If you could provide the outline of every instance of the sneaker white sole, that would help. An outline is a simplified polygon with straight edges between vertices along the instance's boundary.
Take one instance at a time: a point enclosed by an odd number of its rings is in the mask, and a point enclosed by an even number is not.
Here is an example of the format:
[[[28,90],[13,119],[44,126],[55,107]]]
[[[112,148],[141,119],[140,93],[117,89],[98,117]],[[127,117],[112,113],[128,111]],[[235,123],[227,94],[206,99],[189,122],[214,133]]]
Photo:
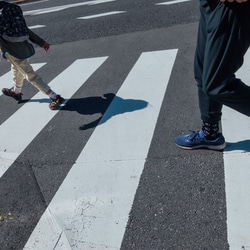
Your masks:
[[[181,148],[184,149],[190,150],[197,149],[203,149],[218,150],[223,150],[226,146],[226,142],[222,143],[224,144],[218,145],[199,145],[191,147],[182,146],[177,144],[176,145]]]

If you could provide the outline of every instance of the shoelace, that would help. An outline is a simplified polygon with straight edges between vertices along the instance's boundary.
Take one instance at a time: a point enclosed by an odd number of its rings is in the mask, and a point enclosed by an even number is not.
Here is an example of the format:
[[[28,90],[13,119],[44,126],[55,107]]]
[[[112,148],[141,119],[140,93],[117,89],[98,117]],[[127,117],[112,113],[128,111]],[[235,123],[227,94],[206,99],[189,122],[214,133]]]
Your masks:
[[[51,102],[55,104],[59,102],[59,98],[55,98],[57,99],[51,100],[53,101]]]
[[[189,130],[189,131],[193,133],[189,136],[189,139],[192,141],[197,139],[200,138],[199,131],[195,131]]]

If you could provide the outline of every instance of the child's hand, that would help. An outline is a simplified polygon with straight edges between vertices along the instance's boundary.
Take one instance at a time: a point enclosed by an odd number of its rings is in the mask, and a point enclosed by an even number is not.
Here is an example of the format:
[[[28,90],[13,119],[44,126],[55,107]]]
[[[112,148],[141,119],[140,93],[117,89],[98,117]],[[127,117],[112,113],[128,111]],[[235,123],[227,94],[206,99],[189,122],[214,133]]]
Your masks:
[[[50,46],[46,41],[45,44],[41,47],[46,51],[44,52],[48,52],[48,51],[50,47]]]

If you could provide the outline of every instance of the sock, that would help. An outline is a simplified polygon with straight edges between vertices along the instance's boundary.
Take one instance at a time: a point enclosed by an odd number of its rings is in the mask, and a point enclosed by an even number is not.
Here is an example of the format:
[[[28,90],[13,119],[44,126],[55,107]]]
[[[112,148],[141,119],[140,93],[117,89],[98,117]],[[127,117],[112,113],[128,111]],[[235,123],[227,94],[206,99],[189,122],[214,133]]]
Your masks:
[[[23,88],[19,88],[14,85],[14,89],[13,89],[16,94],[17,94],[21,93],[21,89]]]
[[[51,99],[55,99],[57,95],[54,91],[51,91],[51,94],[50,92],[49,96]]]
[[[203,120],[202,129],[204,133],[204,135],[207,140],[215,140],[220,136],[218,135],[219,129],[219,122],[214,123],[204,122]]]

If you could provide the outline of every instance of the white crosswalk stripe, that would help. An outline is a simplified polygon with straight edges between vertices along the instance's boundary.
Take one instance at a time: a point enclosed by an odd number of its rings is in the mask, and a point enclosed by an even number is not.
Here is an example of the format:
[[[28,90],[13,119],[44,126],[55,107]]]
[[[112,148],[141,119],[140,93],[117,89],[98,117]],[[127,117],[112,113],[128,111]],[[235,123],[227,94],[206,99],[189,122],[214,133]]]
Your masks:
[[[0,146],[0,178],[11,165],[41,130],[55,115],[58,112],[51,112],[48,107],[49,98],[40,92],[34,96],[34,97],[0,126],[0,141],[2,142]],[[51,88],[54,89],[57,93],[61,93],[64,98],[69,99],[82,85],[89,77],[106,59],[106,57],[77,60],[50,83]],[[14,144],[13,141],[18,141],[19,143]],[[5,132],[11,130],[11,134]],[[75,83],[73,84],[68,84],[68,82]],[[22,130],[22,134],[18,132]],[[1,77],[0,81],[2,81]]]
[[[82,152],[39,222],[25,248],[26,249],[74,249],[119,249],[122,239],[140,176],[143,169],[161,105],[175,59],[177,50],[162,51],[143,53],[128,76],[102,119],[106,121],[105,124],[101,121]],[[133,111],[119,115],[125,106],[130,106]],[[107,117],[113,117],[107,121]]]
[[[241,115],[241,114],[224,106],[223,111],[222,129],[228,143],[226,150],[224,152],[225,178],[226,189],[227,207],[228,242],[231,250],[242,249],[250,249],[250,218],[249,214],[250,200],[250,185],[249,187],[250,173],[249,165],[250,159],[250,124],[249,117]],[[250,49],[245,57],[245,63],[241,69],[237,72],[237,76],[242,79],[246,83],[250,83]]]

